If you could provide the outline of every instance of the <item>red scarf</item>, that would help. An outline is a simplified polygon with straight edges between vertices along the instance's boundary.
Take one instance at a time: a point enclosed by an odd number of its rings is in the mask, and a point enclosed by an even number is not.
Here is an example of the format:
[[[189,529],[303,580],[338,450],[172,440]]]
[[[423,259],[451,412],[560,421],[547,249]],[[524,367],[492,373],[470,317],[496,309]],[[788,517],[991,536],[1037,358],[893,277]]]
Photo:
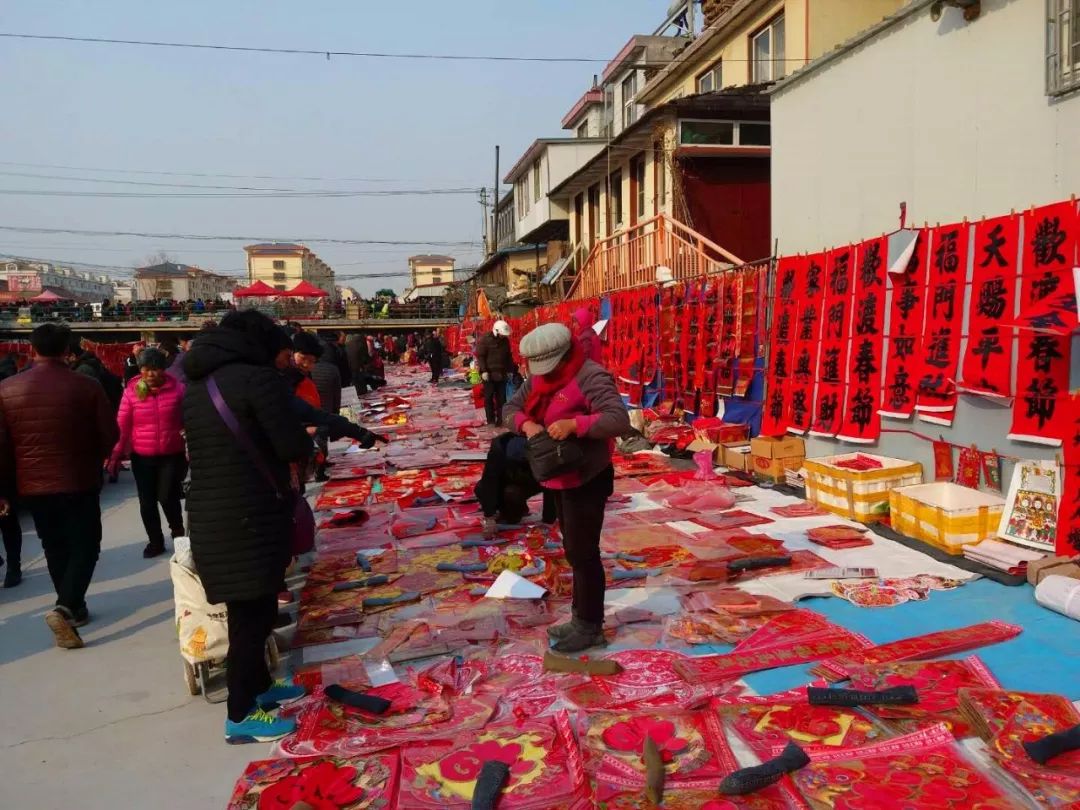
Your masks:
[[[530,378],[531,389],[524,406],[524,414],[535,423],[543,425],[546,413],[555,395],[569,384],[577,375],[586,360],[585,354],[578,342],[573,341],[570,349],[553,371],[545,375],[536,375]]]

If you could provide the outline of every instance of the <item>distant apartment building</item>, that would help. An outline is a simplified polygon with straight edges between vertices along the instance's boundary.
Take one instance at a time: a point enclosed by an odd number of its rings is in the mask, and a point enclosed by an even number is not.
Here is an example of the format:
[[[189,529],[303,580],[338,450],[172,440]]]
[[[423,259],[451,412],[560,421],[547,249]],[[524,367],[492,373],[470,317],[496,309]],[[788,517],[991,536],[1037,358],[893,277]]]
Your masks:
[[[155,265],[139,268],[135,272],[135,300],[174,300],[178,301],[213,300],[231,292],[236,284],[236,279],[213,273],[193,266],[172,262],[165,262]]]
[[[246,246],[248,278],[249,284],[261,281],[277,290],[286,291],[305,281],[325,291],[336,300],[337,291],[333,270],[309,248],[303,245],[291,243],[263,243]]]
[[[8,283],[8,291],[13,294],[27,293],[28,298],[49,289],[64,298],[85,302],[99,302],[113,297],[114,291],[112,281],[109,276],[78,271],[68,267],[60,266],[50,263],[15,259],[0,264],[4,276]]]
[[[415,255],[408,259],[411,283],[411,288],[426,287],[436,285],[449,284],[455,280],[455,261],[452,257],[441,255]]]

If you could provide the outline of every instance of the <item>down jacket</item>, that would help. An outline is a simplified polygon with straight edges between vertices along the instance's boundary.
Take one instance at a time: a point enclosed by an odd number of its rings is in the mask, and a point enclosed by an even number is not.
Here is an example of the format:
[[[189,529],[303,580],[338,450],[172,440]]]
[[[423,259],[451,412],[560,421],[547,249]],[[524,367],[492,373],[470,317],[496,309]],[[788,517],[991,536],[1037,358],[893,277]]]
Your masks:
[[[219,328],[202,332],[184,359],[184,371],[189,381],[182,404],[191,468],[191,485],[187,502],[192,553],[210,603],[255,599],[279,592],[291,553],[292,501],[279,495],[290,491],[290,463],[305,459],[313,445],[291,406],[291,394],[281,375],[272,367],[267,351],[245,333]],[[224,399],[275,480],[276,487],[269,482],[220,417],[207,391],[207,380],[212,374]]]
[[[120,435],[112,457],[117,459],[132,452],[142,456],[160,456],[184,453],[183,420],[183,404],[184,385],[170,375],[166,374],[164,383],[158,388],[151,391],[145,399],[140,400],[136,388],[141,378],[133,378],[127,386],[120,403],[117,420]]]
[[[509,339],[492,333],[486,333],[477,341],[476,356],[478,366],[481,373],[488,373],[492,381],[502,382],[508,379],[516,368]]]
[[[117,427],[111,406],[101,385],[96,380],[71,370],[58,359],[40,359],[32,369],[0,382],[0,458],[14,474],[19,496],[63,494],[82,494],[101,491],[103,465],[117,440]]]

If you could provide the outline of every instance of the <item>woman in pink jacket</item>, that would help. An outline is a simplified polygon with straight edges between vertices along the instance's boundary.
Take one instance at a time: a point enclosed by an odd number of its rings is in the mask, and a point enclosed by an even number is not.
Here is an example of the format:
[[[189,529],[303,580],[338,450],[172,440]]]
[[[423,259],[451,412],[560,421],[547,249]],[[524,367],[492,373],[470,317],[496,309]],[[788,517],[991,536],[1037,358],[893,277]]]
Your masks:
[[[129,382],[124,392],[117,416],[120,436],[109,463],[110,473],[118,469],[121,457],[130,454],[132,471],[136,482],[142,520],[149,542],[142,553],[145,558],[153,558],[165,552],[165,545],[158,505],[163,509],[173,538],[184,535],[183,511],[181,503],[182,485],[187,473],[182,411],[184,385],[167,373],[168,359],[163,352],[155,348],[148,348],[139,353],[138,360],[140,374]]]

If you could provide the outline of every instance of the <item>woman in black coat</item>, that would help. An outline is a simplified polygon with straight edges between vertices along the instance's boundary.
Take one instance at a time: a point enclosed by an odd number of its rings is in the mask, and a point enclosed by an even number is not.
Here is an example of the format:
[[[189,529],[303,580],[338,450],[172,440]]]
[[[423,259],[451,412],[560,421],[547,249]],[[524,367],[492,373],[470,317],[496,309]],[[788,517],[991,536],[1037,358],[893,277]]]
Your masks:
[[[277,599],[291,555],[293,508],[289,494],[293,488],[290,464],[306,459],[313,445],[290,404],[291,394],[272,364],[277,351],[288,344],[286,336],[269,318],[253,310],[227,314],[220,327],[201,332],[182,362],[188,383],[184,398],[184,422],[191,464],[191,485],[187,502],[192,553],[209,602],[226,604],[228,611],[229,647],[226,671],[229,691],[226,736],[230,742],[276,739],[294,730],[294,722],[273,717],[261,707],[302,695],[302,689],[272,682],[263,652],[277,616]],[[211,376],[254,450],[249,453],[216,409],[207,386]],[[264,467],[274,477],[273,485],[263,474]],[[261,463],[251,457],[257,452]]]

